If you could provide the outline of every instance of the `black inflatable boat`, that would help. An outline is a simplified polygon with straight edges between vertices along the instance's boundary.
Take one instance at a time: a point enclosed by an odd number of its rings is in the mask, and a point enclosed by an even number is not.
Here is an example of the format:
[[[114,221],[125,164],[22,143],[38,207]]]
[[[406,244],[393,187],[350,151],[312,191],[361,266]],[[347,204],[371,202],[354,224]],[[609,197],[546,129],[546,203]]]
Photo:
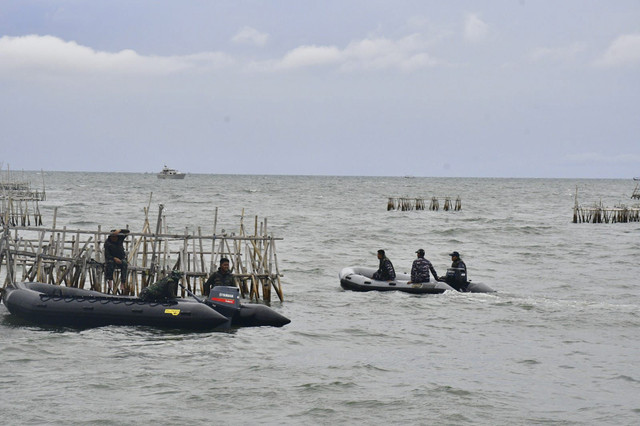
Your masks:
[[[450,291],[488,293],[495,291],[485,284],[472,282],[466,280],[466,273],[462,270],[450,268],[443,280],[417,284],[409,283],[411,275],[402,273],[396,273],[396,280],[382,281],[371,279],[376,269],[367,267],[355,267],[347,267],[341,270],[339,274],[341,287],[347,290],[358,291],[398,291],[416,294],[441,294],[448,290]]]
[[[4,290],[3,302],[12,315],[40,325],[56,325],[86,328],[110,325],[137,325],[196,330],[208,330],[247,326],[283,326],[291,321],[263,304],[240,304],[239,291],[236,287],[214,287],[208,300],[176,298],[160,301],[146,301],[136,297],[110,295],[94,291],[41,283],[20,282],[9,286]]]

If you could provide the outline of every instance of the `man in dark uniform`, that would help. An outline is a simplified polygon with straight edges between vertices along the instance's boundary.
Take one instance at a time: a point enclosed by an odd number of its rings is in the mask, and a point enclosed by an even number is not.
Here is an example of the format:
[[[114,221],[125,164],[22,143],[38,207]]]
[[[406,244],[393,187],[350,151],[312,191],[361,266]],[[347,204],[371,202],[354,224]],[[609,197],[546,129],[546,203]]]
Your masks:
[[[433,274],[435,281],[439,280],[438,276],[431,262],[424,258],[425,252],[423,249],[418,249],[420,250],[416,251],[417,257],[413,262],[411,272],[411,280],[408,282],[417,284],[420,283],[429,282],[430,278],[429,271]]]
[[[124,248],[123,243],[130,231],[127,229],[120,229],[116,230],[112,230],[104,244],[105,264],[105,276],[108,286],[108,293],[113,293],[113,273],[116,268],[120,269],[120,292],[124,294],[125,290],[128,266],[126,258],[126,254]]]
[[[229,259],[225,258],[220,258],[220,265],[216,272],[213,273],[207,280],[204,285],[204,295],[208,297],[209,294],[212,287],[219,286],[235,286],[234,275],[231,273]]]
[[[393,265],[389,259],[385,256],[385,251],[381,249],[377,253],[377,257],[379,260],[379,267],[377,271],[373,274],[372,279],[382,281],[387,281],[394,280],[396,277],[395,271]]]
[[[450,255],[452,259],[452,263],[451,268],[447,271],[447,275],[445,281],[452,287],[459,291],[466,291],[468,283],[467,271],[465,263],[460,259],[460,254],[456,251],[454,251],[448,255]]]
[[[459,253],[457,251],[453,251],[453,252],[448,255],[450,255],[452,259],[452,263],[451,267],[453,268],[457,268],[464,269],[465,273],[466,271],[466,266],[465,264],[460,257]]]

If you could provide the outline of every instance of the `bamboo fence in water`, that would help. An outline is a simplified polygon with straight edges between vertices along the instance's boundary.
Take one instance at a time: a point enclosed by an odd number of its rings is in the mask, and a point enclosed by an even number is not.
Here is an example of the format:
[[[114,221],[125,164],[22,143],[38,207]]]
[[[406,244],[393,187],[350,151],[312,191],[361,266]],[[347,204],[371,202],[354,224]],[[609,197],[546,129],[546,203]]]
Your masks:
[[[424,197],[388,197],[387,210],[399,210],[403,211],[414,210],[427,210],[427,205]],[[454,200],[450,197],[441,197],[443,200],[443,205],[442,209],[445,211],[457,211],[461,210],[462,204],[459,196]],[[430,200],[428,210],[437,211],[440,209],[440,199],[434,196]]]
[[[586,206],[578,204],[578,191],[576,187],[575,198],[573,212],[573,223],[617,223],[640,222],[640,205],[627,206],[623,204],[613,207],[605,207],[602,202],[595,203]],[[635,198],[633,194],[631,198]],[[636,190],[639,188],[636,185]]]
[[[193,230],[186,228],[183,233],[169,233],[165,217],[162,213],[164,205],[159,205],[156,227],[152,231],[149,219],[149,207],[144,208],[145,216],[143,229],[139,232],[130,232],[125,240],[129,266],[126,279],[126,294],[137,295],[145,287],[157,281],[174,269],[183,272],[183,285],[193,292],[202,294],[204,281],[217,269],[220,258],[225,257],[229,259],[236,283],[243,297],[270,302],[272,288],[280,300],[284,300],[276,251],[276,241],[283,240],[267,233],[267,220],[259,221],[255,216],[253,234],[245,228],[243,210],[238,234],[216,233],[218,213],[216,208],[212,234],[205,234],[200,226]],[[56,208],[52,228],[3,225],[3,232],[0,238],[0,269],[4,268],[6,277],[4,286],[13,281],[34,281],[102,291],[106,291],[103,244],[110,233],[99,226],[97,230],[82,230],[56,226]],[[119,272],[117,268],[114,274],[114,282],[119,283]]]
[[[17,180],[16,175],[7,168],[6,172],[0,169],[0,226],[8,225],[13,226],[31,226],[32,222],[34,226],[42,225],[42,218],[39,208],[39,201],[46,200],[46,193],[44,187],[44,176],[42,190],[32,189],[31,183],[25,180]]]

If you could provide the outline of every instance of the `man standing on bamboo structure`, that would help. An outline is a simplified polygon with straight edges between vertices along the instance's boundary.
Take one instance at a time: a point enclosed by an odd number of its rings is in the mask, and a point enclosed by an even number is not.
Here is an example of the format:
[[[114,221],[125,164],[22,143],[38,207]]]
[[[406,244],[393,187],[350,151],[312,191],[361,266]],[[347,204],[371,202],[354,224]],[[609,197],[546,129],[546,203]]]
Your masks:
[[[116,230],[112,230],[104,244],[105,264],[105,277],[107,281],[108,288],[107,293],[113,293],[113,275],[116,268],[120,269],[120,293],[125,295],[128,264],[127,265],[126,254],[124,248],[123,243],[130,231],[127,229],[120,229]]]
[[[229,259],[223,257],[220,260],[220,266],[207,280],[204,285],[204,295],[208,298],[211,288],[217,286],[235,286],[234,277],[233,273],[230,270],[230,266]]]

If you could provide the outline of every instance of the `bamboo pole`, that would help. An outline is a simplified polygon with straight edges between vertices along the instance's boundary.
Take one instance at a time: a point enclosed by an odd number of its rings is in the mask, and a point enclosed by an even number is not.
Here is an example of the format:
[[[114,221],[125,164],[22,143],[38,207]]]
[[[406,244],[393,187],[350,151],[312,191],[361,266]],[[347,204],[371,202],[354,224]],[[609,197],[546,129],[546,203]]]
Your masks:
[[[166,271],[167,267],[168,255],[169,250],[168,243],[165,239],[163,256],[162,269],[162,271]],[[166,222],[163,218],[163,222],[165,223],[165,231],[166,229]]]
[[[215,270],[216,265],[217,261],[216,257],[214,253],[215,252],[216,236],[217,225],[218,213],[218,209],[216,206],[214,216],[213,232],[212,245],[212,252],[210,268],[210,273],[212,274]]]
[[[201,227],[198,227],[198,239],[200,252],[199,254],[200,262],[200,266],[202,273],[206,272],[206,266],[204,258],[204,253]],[[202,294],[204,290],[204,283],[206,282],[206,278],[201,278],[199,281],[199,285],[200,293]]]
[[[283,291],[282,290],[280,276],[281,276],[278,265],[277,255],[275,245],[275,239],[273,239],[272,242],[273,248],[274,262],[277,282],[278,284],[276,290],[277,293],[281,302],[284,301]]]
[[[157,268],[156,247],[157,238],[153,239],[152,249],[153,253],[152,255],[150,268],[152,276],[152,280],[155,280],[155,272]],[[160,233],[161,227],[162,213],[164,206],[163,204],[159,204],[159,208],[157,221],[156,226],[156,235]]]

